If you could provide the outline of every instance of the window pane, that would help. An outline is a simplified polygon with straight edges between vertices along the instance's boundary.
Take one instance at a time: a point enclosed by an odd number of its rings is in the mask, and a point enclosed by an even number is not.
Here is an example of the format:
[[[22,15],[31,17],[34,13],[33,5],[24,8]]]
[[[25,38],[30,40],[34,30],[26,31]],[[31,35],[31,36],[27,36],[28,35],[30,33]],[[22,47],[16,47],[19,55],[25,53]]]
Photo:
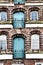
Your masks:
[[[24,13],[22,12],[16,12],[18,13],[14,13],[13,16],[13,24],[14,28],[24,28]]]
[[[3,21],[7,20],[7,13],[5,12],[1,12],[1,20]]]
[[[0,38],[0,49],[5,50],[7,49],[7,36],[5,35],[1,35]]]
[[[5,65],[2,63],[0,63],[0,65]]]
[[[31,36],[31,49],[39,49],[39,35],[35,34]]]
[[[1,12],[0,14],[0,21],[1,19]]]
[[[3,40],[2,43],[2,50],[6,50],[7,49],[7,45],[5,44],[7,44],[6,40]]]
[[[14,0],[14,3],[17,4],[24,4],[25,2],[25,0]]]
[[[15,38],[14,41],[14,58],[24,58],[24,39],[22,38]]]
[[[36,11],[32,11],[30,14],[30,20],[38,20],[38,12]]]

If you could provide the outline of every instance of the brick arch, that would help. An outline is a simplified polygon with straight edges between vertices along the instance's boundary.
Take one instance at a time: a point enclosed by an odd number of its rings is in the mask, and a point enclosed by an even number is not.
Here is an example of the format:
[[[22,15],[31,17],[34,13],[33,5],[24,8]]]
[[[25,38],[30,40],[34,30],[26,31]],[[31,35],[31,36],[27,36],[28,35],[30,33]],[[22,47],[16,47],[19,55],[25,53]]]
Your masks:
[[[37,11],[41,10],[37,7],[32,7],[28,9],[31,11],[29,12],[33,11]]]
[[[1,31],[0,34],[0,35],[4,34],[2,35],[8,35],[8,32],[6,31]]]
[[[41,32],[38,30],[34,30],[30,32],[31,35],[36,34],[40,35]]]
[[[12,36],[12,40],[13,39],[17,37],[21,37],[25,39],[25,35],[21,34],[16,34]]]
[[[0,7],[0,11],[8,11],[8,8],[4,7],[2,7],[1,9]]]
[[[12,10],[12,15],[17,12],[19,12],[19,11],[24,13],[25,15],[25,9],[21,8],[17,8]]]

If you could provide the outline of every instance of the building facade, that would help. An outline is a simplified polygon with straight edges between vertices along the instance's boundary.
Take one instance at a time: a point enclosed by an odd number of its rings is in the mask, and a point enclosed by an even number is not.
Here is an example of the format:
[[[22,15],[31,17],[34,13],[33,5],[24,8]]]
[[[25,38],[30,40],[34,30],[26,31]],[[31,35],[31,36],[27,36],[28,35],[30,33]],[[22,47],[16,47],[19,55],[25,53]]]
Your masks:
[[[0,0],[0,65],[43,65],[43,0]]]

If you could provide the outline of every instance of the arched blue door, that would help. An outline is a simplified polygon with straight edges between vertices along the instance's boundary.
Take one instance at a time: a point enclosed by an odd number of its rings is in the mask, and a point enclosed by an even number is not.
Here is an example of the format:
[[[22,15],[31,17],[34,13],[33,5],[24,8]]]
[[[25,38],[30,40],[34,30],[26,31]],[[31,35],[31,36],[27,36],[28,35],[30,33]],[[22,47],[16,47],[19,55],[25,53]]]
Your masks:
[[[14,56],[12,57],[17,58],[24,58],[24,39],[20,37],[21,38],[16,37],[18,38],[15,38],[13,44],[14,42]]]
[[[13,14],[13,27],[16,28],[24,28],[24,13],[22,12],[17,12]]]
[[[25,0],[14,0],[14,3],[17,4],[24,4],[25,2]]]

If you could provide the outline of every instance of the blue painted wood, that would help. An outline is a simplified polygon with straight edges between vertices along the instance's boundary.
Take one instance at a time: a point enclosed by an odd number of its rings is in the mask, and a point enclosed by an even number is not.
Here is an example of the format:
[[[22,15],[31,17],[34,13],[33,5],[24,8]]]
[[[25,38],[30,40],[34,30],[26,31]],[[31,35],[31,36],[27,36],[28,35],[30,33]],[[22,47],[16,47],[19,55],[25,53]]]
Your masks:
[[[25,0],[14,0],[14,3],[17,4],[24,4],[25,2]]]
[[[14,58],[24,58],[24,39],[22,38],[15,38],[14,41]]]
[[[24,13],[22,12],[17,12],[13,14],[13,27],[16,28],[24,28],[24,22],[25,24],[24,19]]]

